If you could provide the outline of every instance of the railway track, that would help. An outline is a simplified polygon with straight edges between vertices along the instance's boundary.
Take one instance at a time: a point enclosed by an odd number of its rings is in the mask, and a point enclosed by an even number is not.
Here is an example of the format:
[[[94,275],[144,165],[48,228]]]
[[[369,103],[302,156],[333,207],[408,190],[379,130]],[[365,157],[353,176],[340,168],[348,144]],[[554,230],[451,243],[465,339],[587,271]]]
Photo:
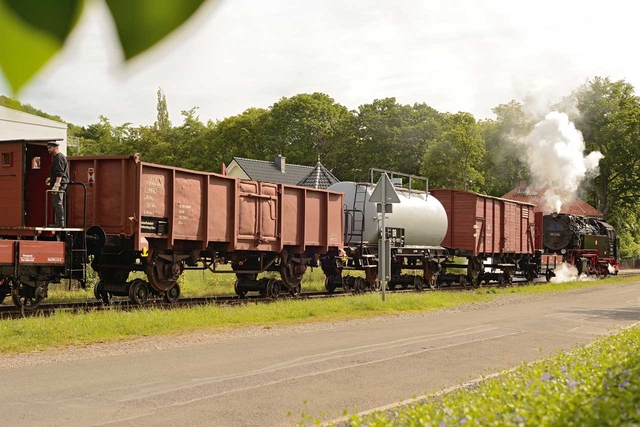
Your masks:
[[[12,305],[0,305],[0,319],[15,319],[36,316],[48,316],[56,312],[83,313],[94,311],[104,311],[111,310],[128,311],[153,308],[158,309],[170,309],[208,305],[213,304],[223,306],[236,306],[252,304],[265,304],[283,300],[306,300],[352,296],[351,292],[346,293],[340,290],[332,293],[324,291],[320,292],[307,292],[295,297],[285,294],[276,299],[257,295],[252,295],[242,298],[238,296],[224,296],[189,298],[183,298],[173,303],[166,303],[162,299],[152,300],[147,304],[140,306],[128,300],[113,300],[109,305],[105,305],[98,301],[92,301],[61,303],[52,303],[42,304],[34,311],[21,310]],[[473,286],[449,285],[433,290],[425,289],[424,292],[432,292],[471,291],[479,289],[500,288],[512,286],[512,285],[493,283],[488,286]],[[398,288],[394,290],[387,289],[387,292],[396,293],[412,293],[417,291],[411,288]],[[618,276],[626,276],[639,275],[640,271],[621,271]],[[524,285],[528,283],[525,278],[514,278],[513,285]],[[536,279],[533,284],[544,282],[544,278]]]

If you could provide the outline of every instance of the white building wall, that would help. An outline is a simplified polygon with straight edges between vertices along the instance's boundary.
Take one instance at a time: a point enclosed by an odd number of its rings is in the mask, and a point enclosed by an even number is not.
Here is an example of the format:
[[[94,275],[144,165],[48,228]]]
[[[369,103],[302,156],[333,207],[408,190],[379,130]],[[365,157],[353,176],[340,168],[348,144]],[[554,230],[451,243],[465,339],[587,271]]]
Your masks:
[[[60,149],[66,156],[67,152],[67,124],[59,122],[5,107],[0,106],[0,140],[21,139],[63,139],[60,142]]]

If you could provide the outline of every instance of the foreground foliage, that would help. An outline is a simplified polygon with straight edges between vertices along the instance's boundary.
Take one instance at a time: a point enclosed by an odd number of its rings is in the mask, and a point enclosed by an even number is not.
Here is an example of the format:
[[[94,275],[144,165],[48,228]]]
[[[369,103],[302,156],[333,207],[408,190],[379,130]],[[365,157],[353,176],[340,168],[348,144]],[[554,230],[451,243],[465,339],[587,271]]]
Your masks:
[[[347,425],[356,426],[457,426],[516,425],[539,426],[543,425],[568,426],[638,425],[640,418],[640,327],[636,326],[618,334],[600,339],[593,344],[570,353],[561,353],[551,359],[530,365],[524,365],[511,372],[484,382],[474,390],[461,390],[430,401],[364,417],[352,416]]]

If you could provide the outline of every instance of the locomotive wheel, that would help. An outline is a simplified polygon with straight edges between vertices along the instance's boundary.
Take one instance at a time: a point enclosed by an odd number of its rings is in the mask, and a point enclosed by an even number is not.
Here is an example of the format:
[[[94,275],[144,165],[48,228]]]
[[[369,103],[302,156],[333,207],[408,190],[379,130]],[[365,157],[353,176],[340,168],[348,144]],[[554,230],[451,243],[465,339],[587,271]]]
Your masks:
[[[371,289],[375,292],[380,292],[381,290],[381,282],[380,280],[376,280],[371,286]],[[395,289],[395,284],[394,287]]]
[[[35,288],[19,283],[14,283],[11,290],[12,301],[17,308],[27,311],[33,311],[39,306],[44,299],[42,288]]]
[[[289,291],[289,293],[292,297],[296,297],[300,296],[301,292],[301,286],[299,283],[298,285]]]
[[[551,272],[552,271],[548,270],[545,272],[545,276],[546,282],[550,282],[550,281],[552,277]]]
[[[416,291],[421,292],[423,291],[424,287],[424,279],[420,276],[414,276],[414,287]]]
[[[240,283],[240,279],[237,279],[234,283],[234,290],[236,294],[237,295],[242,298],[245,298],[247,294],[247,292],[246,288],[245,288],[238,283]]]
[[[329,293],[333,293],[335,291],[336,287],[332,282],[331,284],[330,276],[326,276],[325,281],[325,288]]]
[[[139,305],[143,305],[148,302],[149,292],[149,288],[146,282],[140,279],[136,279],[131,282],[129,290],[129,297],[131,301]]]
[[[362,293],[364,292],[366,287],[366,283],[365,279],[361,277],[356,277],[358,278],[355,278],[353,289],[353,293],[358,294]]]
[[[182,263],[173,263],[161,259],[157,259],[154,265],[147,268],[147,277],[152,288],[160,292],[169,290],[171,288],[176,284],[178,278],[182,272],[183,268]]]
[[[274,298],[274,299],[279,297],[280,291],[280,282],[275,279],[270,279],[267,283],[266,293],[268,297]]]
[[[112,295],[109,293],[103,290],[104,286],[103,281],[99,281],[95,284],[94,289],[94,294],[95,298],[103,304],[105,305],[109,305],[111,301]]]
[[[180,294],[181,292],[180,287],[177,283],[174,287],[166,291],[163,297],[164,301],[171,304],[176,302],[179,300]]]

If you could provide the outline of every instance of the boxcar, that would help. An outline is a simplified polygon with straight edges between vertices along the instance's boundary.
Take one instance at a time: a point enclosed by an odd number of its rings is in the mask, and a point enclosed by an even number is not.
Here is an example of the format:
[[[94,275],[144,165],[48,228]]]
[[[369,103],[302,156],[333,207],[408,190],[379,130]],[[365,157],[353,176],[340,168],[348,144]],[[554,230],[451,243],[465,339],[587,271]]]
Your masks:
[[[440,201],[446,210],[448,219],[448,229],[442,245],[450,249],[456,255],[467,258],[468,277],[473,281],[497,279],[499,281],[512,279],[515,272],[521,270],[531,278],[536,268],[533,260],[536,250],[534,243],[535,234],[534,205],[527,203],[498,198],[461,190],[443,189],[430,189],[430,193]],[[497,275],[487,270],[498,270]]]

